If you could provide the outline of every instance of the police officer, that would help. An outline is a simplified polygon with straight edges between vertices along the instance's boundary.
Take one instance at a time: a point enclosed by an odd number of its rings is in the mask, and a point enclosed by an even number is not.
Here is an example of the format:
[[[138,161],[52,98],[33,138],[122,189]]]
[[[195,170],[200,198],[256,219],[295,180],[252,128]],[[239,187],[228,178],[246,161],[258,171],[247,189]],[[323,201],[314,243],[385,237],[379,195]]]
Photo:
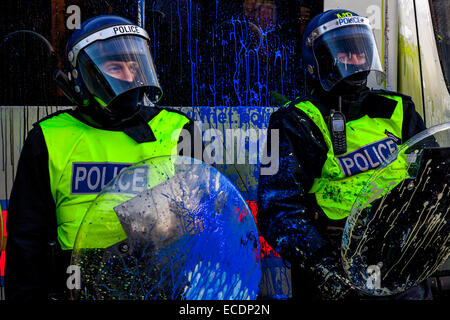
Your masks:
[[[61,299],[65,297],[67,269],[78,228],[87,209],[102,187],[127,166],[155,156],[170,155],[177,146],[181,136],[173,136],[178,129],[187,129],[194,138],[195,123],[183,114],[154,106],[150,107],[142,105],[141,101],[157,102],[162,94],[149,48],[149,38],[145,30],[118,16],[97,16],[86,21],[72,35],[67,46],[67,76],[59,71],[56,78],[58,85],[78,108],[57,112],[36,123],[28,135],[22,150],[10,199],[8,214],[8,235],[5,283],[7,299]]]
[[[289,103],[272,114],[269,123],[269,142],[272,129],[279,130],[280,170],[273,176],[260,176],[258,191],[258,222],[261,233],[275,250],[291,264],[293,298],[307,300],[360,298],[360,294],[353,290],[344,276],[340,260],[340,246],[345,222],[358,193],[379,164],[401,144],[420,131],[424,130],[425,126],[410,97],[382,90],[369,90],[366,85],[370,71],[377,76],[382,75],[382,69],[374,38],[367,19],[347,10],[330,10],[315,16],[308,25],[303,36],[302,54],[308,80],[308,94]],[[394,297],[398,299],[426,299],[431,297],[427,285],[420,285]]]

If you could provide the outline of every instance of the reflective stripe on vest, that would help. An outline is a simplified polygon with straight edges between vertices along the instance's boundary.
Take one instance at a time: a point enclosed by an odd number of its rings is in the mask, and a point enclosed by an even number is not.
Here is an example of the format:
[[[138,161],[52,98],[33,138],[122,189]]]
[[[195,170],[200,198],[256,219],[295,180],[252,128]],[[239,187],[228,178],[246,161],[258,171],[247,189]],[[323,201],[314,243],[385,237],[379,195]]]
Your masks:
[[[301,110],[315,123],[322,133],[325,142],[328,148],[327,158],[322,168],[321,177],[315,179],[312,187],[309,193],[314,193],[317,202],[329,219],[337,220],[343,219],[348,216],[359,193],[373,174],[375,168],[385,161],[388,155],[395,151],[398,147],[394,140],[402,140],[403,109],[402,97],[382,95],[385,97],[396,101],[397,103],[391,118],[371,118],[366,115],[360,118],[346,123],[347,150],[345,154],[337,156],[334,154],[330,132],[324,119],[318,108],[308,101],[303,101],[294,105]],[[399,182],[405,178],[405,170],[397,170],[405,167],[403,158],[393,161],[402,163],[395,165],[397,169],[391,172],[396,178]],[[390,184],[380,196],[384,194],[393,187]]]
[[[121,131],[111,131],[94,128],[83,123],[67,113],[63,113],[50,118],[40,123],[48,150],[50,182],[52,195],[56,206],[58,240],[63,250],[72,249],[78,229],[89,206],[101,190],[109,181],[123,170],[131,165],[156,156],[171,155],[176,149],[180,130],[189,122],[189,118],[177,113],[163,110],[148,123],[157,139],[153,142],[138,143]],[[130,184],[130,188],[135,187]]]

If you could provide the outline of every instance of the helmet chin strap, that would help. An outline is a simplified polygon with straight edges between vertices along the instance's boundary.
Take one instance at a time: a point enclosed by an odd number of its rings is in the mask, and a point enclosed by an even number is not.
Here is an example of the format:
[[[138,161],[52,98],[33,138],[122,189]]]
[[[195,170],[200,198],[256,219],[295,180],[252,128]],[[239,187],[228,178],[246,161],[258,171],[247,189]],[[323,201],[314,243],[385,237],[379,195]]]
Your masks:
[[[105,122],[106,122],[114,126],[119,126],[123,123],[131,119],[137,114],[138,114],[141,108],[141,106],[139,105],[137,105],[133,113],[128,114],[124,115],[109,115],[105,117]]]
[[[140,112],[141,106],[139,103],[140,99],[136,98],[141,96],[139,88],[136,88],[137,93],[133,93],[127,92],[117,98],[108,106],[103,106],[94,99],[90,99],[92,104],[88,107],[78,108],[85,121],[96,127],[115,129],[121,127],[123,123],[133,118]]]
[[[352,101],[352,97],[359,97],[360,93],[366,88],[367,82],[367,78],[368,72],[361,72],[350,76],[342,80],[337,84],[330,90],[330,94],[342,96],[346,101],[348,96]]]
[[[367,83],[367,79],[359,80],[344,79],[343,82],[349,86],[350,87],[355,89],[365,87]]]
[[[111,102],[106,108],[109,114],[113,118],[119,118],[124,120],[128,119],[136,114],[139,110],[139,103],[141,100],[143,95],[143,91],[138,88],[134,88],[120,95]]]

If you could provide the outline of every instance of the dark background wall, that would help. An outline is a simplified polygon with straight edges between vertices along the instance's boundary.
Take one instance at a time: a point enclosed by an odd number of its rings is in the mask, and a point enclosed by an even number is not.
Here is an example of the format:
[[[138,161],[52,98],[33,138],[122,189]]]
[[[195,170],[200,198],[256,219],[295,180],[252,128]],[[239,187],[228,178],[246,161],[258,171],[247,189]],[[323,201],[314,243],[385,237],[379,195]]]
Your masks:
[[[303,72],[301,67],[300,46],[302,31],[310,18],[323,10],[323,1],[215,0],[146,0],[145,5],[145,27],[151,38],[151,50],[164,93],[160,105],[185,106],[276,106],[283,102],[281,95],[290,100],[303,93]],[[63,69],[65,62],[65,45],[73,30],[68,29],[67,22],[72,16],[65,10],[71,5],[77,5],[80,9],[81,22],[101,14],[119,14],[137,23],[138,11],[138,0],[7,0],[0,3],[0,76],[0,105],[65,105],[69,103],[55,87],[52,77],[57,68]],[[53,54],[45,43],[44,38],[52,45]],[[20,30],[27,30],[35,32],[16,32]]]

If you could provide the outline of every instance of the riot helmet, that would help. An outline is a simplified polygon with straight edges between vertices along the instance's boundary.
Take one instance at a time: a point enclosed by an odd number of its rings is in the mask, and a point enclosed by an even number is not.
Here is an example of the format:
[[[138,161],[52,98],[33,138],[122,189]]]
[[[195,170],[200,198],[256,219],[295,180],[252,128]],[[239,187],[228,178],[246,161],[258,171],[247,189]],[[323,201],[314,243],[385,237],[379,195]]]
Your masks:
[[[316,16],[308,25],[304,33],[302,45],[303,63],[312,81],[319,82],[323,89],[328,92],[337,88],[360,88],[366,86],[368,74],[372,71],[379,73],[384,76],[373,33],[369,24],[369,18],[359,16],[355,13],[347,10],[339,9],[335,10],[329,10]]]
[[[68,88],[63,89],[67,95],[80,106],[92,106],[102,112],[105,116],[115,119],[129,118],[139,111],[138,103],[146,96],[152,103],[156,103],[162,96],[162,90],[159,83],[149,47],[149,36],[144,29],[121,17],[112,15],[105,15],[92,18],[84,22],[72,35],[66,47],[69,71],[68,76]]]

